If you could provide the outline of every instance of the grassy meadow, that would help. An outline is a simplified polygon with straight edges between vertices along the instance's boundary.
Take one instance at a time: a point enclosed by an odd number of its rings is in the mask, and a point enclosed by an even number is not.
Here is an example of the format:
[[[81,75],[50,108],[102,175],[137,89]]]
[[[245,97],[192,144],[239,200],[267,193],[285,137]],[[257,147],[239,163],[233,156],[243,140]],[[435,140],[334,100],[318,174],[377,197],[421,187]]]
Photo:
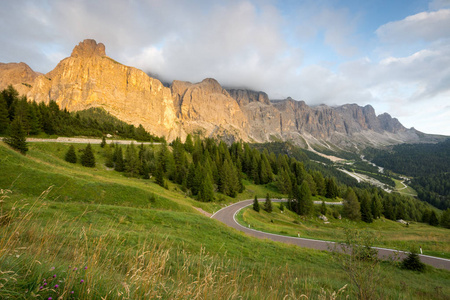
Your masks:
[[[274,209],[272,213],[268,213],[263,210],[256,212],[249,206],[240,211],[237,217],[238,221],[245,226],[249,225],[254,229],[272,233],[290,236],[299,236],[307,238],[340,242],[346,241],[345,230],[355,228],[372,233],[376,238],[376,246],[406,251],[417,250],[421,246],[424,252],[424,254],[446,258],[450,258],[450,239],[449,230],[444,228],[431,226],[420,222],[410,222],[408,226],[384,218],[378,219],[369,224],[361,221],[357,222],[346,219],[341,219],[333,218],[331,211],[335,210],[339,212],[343,209],[339,206],[327,207],[328,212],[327,216],[329,223],[327,224],[321,219],[315,216],[306,218],[298,215],[286,209],[281,213],[279,203],[273,203]],[[315,205],[318,211],[320,205]]]
[[[251,238],[201,214],[194,207],[211,213],[235,200],[252,198],[256,194],[263,199],[268,191],[275,196],[274,186],[263,187],[246,183],[246,191],[236,199],[223,196],[219,202],[201,203],[186,196],[178,186],[169,183],[168,191],[152,181],[126,177],[121,173],[106,169],[100,146],[92,144],[97,162],[97,168],[87,168],[65,162],[63,158],[70,145],[53,143],[30,143],[28,154],[24,157],[0,142],[0,198],[1,202],[0,237],[0,299],[150,299],[156,298],[167,299],[338,299],[355,298],[357,288],[329,253]],[[373,295],[374,299],[445,299],[450,293],[450,272],[429,267],[423,274],[400,269],[396,263],[382,261],[378,273],[380,280]],[[398,229],[397,240],[407,234]],[[75,144],[76,151],[83,149],[85,145]],[[328,230],[323,230],[320,235],[327,236]],[[392,229],[392,240],[396,230]]]

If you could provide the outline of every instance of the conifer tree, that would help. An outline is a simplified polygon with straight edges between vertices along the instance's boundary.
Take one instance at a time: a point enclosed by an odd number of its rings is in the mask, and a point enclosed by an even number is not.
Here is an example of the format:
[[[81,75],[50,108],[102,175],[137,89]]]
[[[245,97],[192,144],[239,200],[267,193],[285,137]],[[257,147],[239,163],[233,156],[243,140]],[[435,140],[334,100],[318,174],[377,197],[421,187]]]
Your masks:
[[[269,161],[265,153],[264,152],[261,156],[261,162],[260,160],[261,165],[260,170],[260,174],[259,176],[261,185],[262,184],[266,184],[272,181],[273,175],[271,166]]]
[[[327,209],[324,201],[322,201],[321,208],[320,207],[320,212],[322,215],[326,215]]]
[[[188,134],[186,138],[184,146],[187,152],[192,153],[194,149],[194,146],[191,134]]]
[[[12,85],[9,85],[6,89],[1,92],[7,105],[8,112],[8,116],[11,122],[14,118],[14,107],[13,103],[18,100],[19,94],[14,88]]]
[[[336,198],[338,195],[338,191],[337,186],[333,177],[326,179],[326,197],[332,199]]]
[[[450,229],[450,208],[447,208],[442,214],[440,224],[444,227]]]
[[[115,164],[114,167],[115,171],[122,172],[126,169],[125,168],[123,156],[122,147],[116,145],[113,157],[114,163]]]
[[[88,144],[84,150],[82,155],[81,158],[81,164],[86,167],[95,167],[96,162],[95,161],[95,157],[91,146],[89,142]]]
[[[261,211],[260,210],[260,208],[258,200],[256,194],[254,197],[253,206],[253,210],[255,210],[257,212]]]
[[[77,162],[77,158],[74,146],[72,145],[71,145],[65,155],[65,159],[66,161],[71,163],[75,163]]]
[[[131,144],[127,146],[126,150],[124,167],[126,172],[129,176],[133,177],[137,177],[141,169],[141,162],[139,159],[139,157],[135,146],[133,142]]]
[[[156,168],[154,176],[155,176],[155,182],[162,187],[164,187],[164,173],[163,166],[160,164],[158,164]]]
[[[273,208],[269,193],[267,193],[266,198],[266,200],[264,204],[264,210],[269,213],[271,213],[273,210]]]
[[[32,135],[40,134],[38,133],[41,132],[41,120],[39,111],[37,106],[35,102],[32,103],[34,104],[29,104],[28,110],[29,126],[29,133]]]
[[[364,191],[361,196],[360,211],[361,209],[361,220],[367,223],[371,223],[373,222],[373,218],[371,210],[370,197],[367,191]]]
[[[6,102],[2,93],[0,93],[0,134],[5,133],[6,133],[9,126],[10,121],[8,117],[8,110]]]
[[[206,174],[201,184],[199,194],[199,200],[200,200],[204,202],[209,202],[214,200],[214,189],[212,181],[209,174]]]
[[[292,185],[289,173],[288,174],[289,171],[282,169],[279,173],[276,178],[276,184],[279,191],[284,194],[288,194],[290,193],[292,189]]]
[[[109,168],[113,168],[114,166],[114,161],[113,157],[114,157],[112,150],[112,148],[114,144],[110,144],[112,145],[106,145],[105,148],[104,157],[105,155],[105,166]]]
[[[356,221],[361,219],[360,204],[356,195],[352,188],[348,187],[345,196],[344,195],[343,208],[344,216],[351,220],[352,220]]]
[[[373,218],[377,219],[381,217],[382,211],[382,204],[377,192],[374,192],[374,193],[371,205],[371,210],[373,217]]]
[[[317,191],[315,182],[313,178],[310,174],[306,173],[304,179],[304,181],[306,181],[309,187],[310,191],[312,195],[317,195]]]
[[[28,151],[28,147],[26,141],[26,134],[24,129],[23,128],[22,122],[20,118],[15,118],[11,124],[8,133],[7,137],[4,140],[8,145],[24,154]]]
[[[309,186],[307,182],[303,181],[299,188],[299,193],[297,201],[298,203],[298,213],[301,215],[309,215],[312,211],[313,207],[313,203],[310,190],[309,191]]]
[[[318,171],[314,171],[312,174],[314,180],[316,185],[317,194],[325,197],[326,191],[325,181],[322,174]]]
[[[106,144],[106,140],[104,135],[102,138],[101,144],[100,142],[100,147],[103,148],[104,148]]]
[[[429,220],[429,224],[433,226],[438,226],[439,224],[439,218],[438,220],[437,215],[435,211],[433,210],[432,209]]]

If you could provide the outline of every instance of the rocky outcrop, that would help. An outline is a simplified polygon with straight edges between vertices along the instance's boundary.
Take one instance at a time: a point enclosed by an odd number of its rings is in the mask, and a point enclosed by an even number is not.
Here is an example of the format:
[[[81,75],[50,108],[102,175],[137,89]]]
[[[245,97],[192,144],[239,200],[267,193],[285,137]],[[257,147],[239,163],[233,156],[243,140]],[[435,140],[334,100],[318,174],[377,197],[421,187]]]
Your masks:
[[[0,63],[0,90],[6,89],[10,84],[22,95],[26,94],[31,88],[34,81],[39,74],[35,72],[25,63],[21,62],[22,63]]]
[[[0,64],[0,88],[5,88],[11,83],[22,95],[27,95],[28,99],[47,103],[52,99],[62,108],[72,111],[82,110],[92,107],[101,107],[120,119],[135,125],[141,124],[153,134],[166,136],[169,141],[179,136],[183,139],[187,133],[200,133],[205,136],[218,137],[231,141],[238,139],[246,141],[264,142],[278,140],[290,140],[305,147],[313,146],[330,148],[330,144],[341,148],[354,149],[369,145],[374,146],[414,141],[418,141],[425,135],[412,129],[405,129],[399,121],[387,114],[376,116],[374,109],[369,105],[362,107],[355,104],[349,104],[337,107],[331,107],[324,105],[310,107],[303,101],[297,101],[290,98],[284,100],[270,101],[266,93],[242,89],[225,89],[214,79],[209,78],[197,83],[175,81],[167,88],[158,80],[150,77],[141,70],[120,64],[107,56],[104,45],[93,40],[84,40],[73,49],[71,56],[63,60],[50,72],[44,75],[35,72],[25,64]]]
[[[262,92],[258,92],[246,89],[227,89],[227,91],[230,95],[232,97],[238,102],[240,106],[244,106],[250,104],[248,103],[257,102],[262,103],[268,105],[270,105],[270,101],[268,96],[266,93]]]
[[[229,134],[236,135],[237,138],[247,140],[248,125],[248,121],[236,100],[230,96],[228,92],[214,79],[208,78],[199,83],[193,84],[188,82],[174,81],[171,87],[173,95],[175,108],[178,116],[187,132],[191,132],[202,131],[204,135],[211,136]]]
[[[123,65],[106,56],[104,44],[98,44],[93,40],[85,40],[75,47],[71,56],[61,61],[51,72],[37,77],[31,89],[27,94],[28,99],[47,103],[53,99],[61,108],[65,108],[71,111],[83,110],[92,107],[101,107],[122,120],[135,125],[141,124],[152,133],[169,137],[173,137],[179,134],[180,129],[178,124],[173,102],[171,90],[163,86],[161,82],[150,77],[141,70]]]

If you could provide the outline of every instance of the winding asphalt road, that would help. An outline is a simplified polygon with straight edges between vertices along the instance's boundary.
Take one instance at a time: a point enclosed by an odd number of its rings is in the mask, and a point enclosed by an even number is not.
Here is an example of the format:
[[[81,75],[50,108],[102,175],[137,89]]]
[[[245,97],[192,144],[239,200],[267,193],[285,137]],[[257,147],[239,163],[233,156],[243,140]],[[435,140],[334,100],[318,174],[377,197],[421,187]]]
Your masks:
[[[225,224],[230,227],[234,228],[256,238],[267,239],[278,242],[297,245],[301,247],[330,251],[334,247],[335,243],[334,242],[285,236],[263,232],[240,225],[236,220],[237,213],[246,206],[252,205],[253,200],[246,200],[230,205],[214,213],[211,217]],[[419,255],[422,262],[437,268],[450,270],[450,260],[426,255]],[[374,247],[373,248],[378,250],[378,257],[386,259],[390,257],[396,257],[399,259],[403,259],[407,254],[406,252],[390,249]],[[274,199],[273,202],[282,202],[287,201],[282,199],[280,200]],[[328,203],[331,204],[339,204],[337,203]]]

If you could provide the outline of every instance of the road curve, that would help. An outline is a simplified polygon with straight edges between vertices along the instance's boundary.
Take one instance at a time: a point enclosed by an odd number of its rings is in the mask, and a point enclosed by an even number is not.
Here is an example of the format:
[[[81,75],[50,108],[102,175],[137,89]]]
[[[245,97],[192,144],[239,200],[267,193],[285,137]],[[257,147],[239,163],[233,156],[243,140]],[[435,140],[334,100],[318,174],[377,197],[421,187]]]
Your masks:
[[[233,204],[221,209],[213,214],[211,218],[215,219],[239,231],[241,231],[251,236],[262,239],[267,239],[278,242],[297,245],[301,247],[330,251],[333,247],[335,243],[330,241],[326,241],[303,238],[292,237],[269,233],[263,232],[240,225],[235,218],[236,214],[242,209],[247,206],[252,205],[253,200],[245,200]],[[450,270],[450,260],[442,258],[424,255],[419,255],[422,262],[437,268]],[[406,252],[390,249],[375,247],[373,248],[378,250],[378,254],[379,258],[397,257],[402,260],[407,254]],[[278,200],[274,199],[273,202],[278,202],[285,201],[287,200]],[[262,202],[264,201],[260,200],[258,201]]]

